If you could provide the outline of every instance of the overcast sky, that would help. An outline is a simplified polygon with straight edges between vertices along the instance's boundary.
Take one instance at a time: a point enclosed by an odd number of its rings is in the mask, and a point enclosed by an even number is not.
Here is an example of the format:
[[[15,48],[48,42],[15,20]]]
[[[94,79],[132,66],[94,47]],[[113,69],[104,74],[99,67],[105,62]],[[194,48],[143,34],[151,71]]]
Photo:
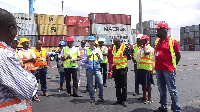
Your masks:
[[[184,26],[188,26],[200,24],[200,0],[142,0],[143,17],[142,21],[154,20],[159,21],[164,21],[168,23],[170,28],[172,28],[172,36],[178,39],[179,41],[180,31],[180,27]],[[101,13],[108,12],[111,14],[124,14],[131,15],[131,21],[132,25],[131,26],[132,28],[136,28],[136,23],[140,22],[139,21],[139,0],[104,0],[63,0],[64,1],[64,10],[63,15],[80,16],[88,16],[88,14],[92,12],[95,13]],[[34,5],[35,9],[35,13],[42,14],[51,14],[60,15],[62,14],[61,5],[61,0],[36,0]],[[0,0],[0,7],[5,9],[13,13],[29,13],[29,4],[28,0]]]

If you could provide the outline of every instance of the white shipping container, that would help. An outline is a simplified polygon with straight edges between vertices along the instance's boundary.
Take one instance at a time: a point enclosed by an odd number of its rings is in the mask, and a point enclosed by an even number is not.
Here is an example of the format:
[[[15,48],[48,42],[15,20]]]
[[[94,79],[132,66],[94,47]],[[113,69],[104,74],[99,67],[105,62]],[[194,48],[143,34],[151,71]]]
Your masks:
[[[119,37],[122,43],[125,44],[131,44],[131,41],[134,41],[130,39],[134,39],[132,37],[132,35],[128,34],[130,35],[125,34],[117,35],[111,35],[113,34],[109,35],[108,40],[109,38],[109,44],[111,45],[113,42],[114,37]]]
[[[37,39],[37,35],[34,35],[30,36],[19,36],[15,37],[19,40],[22,38],[32,39],[31,40],[31,44],[30,42],[31,47],[35,47],[35,46]]]
[[[16,25],[20,27],[20,28],[19,32],[16,33],[19,35],[38,35],[37,28],[37,24],[18,24]]]
[[[15,17],[16,23],[30,24],[36,24],[35,17],[35,15],[33,14],[17,13],[13,13],[11,14]]]
[[[92,24],[92,34],[131,34],[131,25],[116,24]]]

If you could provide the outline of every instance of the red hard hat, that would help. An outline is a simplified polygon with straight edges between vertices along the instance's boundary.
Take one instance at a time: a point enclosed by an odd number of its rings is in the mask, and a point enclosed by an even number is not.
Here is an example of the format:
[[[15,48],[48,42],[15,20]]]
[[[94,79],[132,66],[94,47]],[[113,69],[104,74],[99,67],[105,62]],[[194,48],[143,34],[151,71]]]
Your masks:
[[[146,35],[144,35],[139,39],[144,40],[142,39],[147,39],[149,42],[149,37]]]
[[[155,28],[156,30],[161,28],[162,27],[167,28],[165,29],[169,30],[169,27],[167,23],[162,22],[158,24],[157,28]]]
[[[73,37],[68,37],[67,39],[67,43],[69,41],[75,42],[74,41]]]

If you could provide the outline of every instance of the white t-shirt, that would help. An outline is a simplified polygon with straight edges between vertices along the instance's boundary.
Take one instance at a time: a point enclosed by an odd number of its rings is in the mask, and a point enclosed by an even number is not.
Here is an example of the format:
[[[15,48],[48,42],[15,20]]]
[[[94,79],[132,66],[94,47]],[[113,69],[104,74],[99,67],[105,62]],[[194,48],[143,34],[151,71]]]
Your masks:
[[[138,63],[141,55],[141,54],[144,50],[144,48],[141,48],[138,52]],[[152,47],[146,51],[149,52],[149,57],[153,52],[154,50]],[[148,46],[150,45],[146,46],[146,47],[150,47]]]
[[[69,50],[69,52],[73,52],[77,51],[77,56],[80,56],[80,52],[78,47],[72,46],[74,47],[70,48],[67,46],[66,46]],[[64,47],[61,52],[61,57],[64,57],[64,52],[66,48]],[[66,68],[77,68],[75,67],[63,67]]]
[[[26,50],[22,48],[23,51],[27,58],[28,59],[30,59],[30,52],[32,52],[32,57],[32,58],[36,58],[36,56],[34,52],[33,52],[34,51],[29,49],[27,50]],[[23,59],[24,58],[21,50],[19,50],[18,53],[21,59]]]

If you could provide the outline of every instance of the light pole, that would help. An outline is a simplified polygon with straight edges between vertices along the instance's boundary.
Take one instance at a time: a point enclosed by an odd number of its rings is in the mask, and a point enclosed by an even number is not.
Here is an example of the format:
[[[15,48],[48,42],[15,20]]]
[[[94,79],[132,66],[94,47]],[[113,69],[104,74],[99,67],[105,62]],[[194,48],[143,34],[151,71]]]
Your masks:
[[[63,5],[64,1],[61,1],[62,5],[62,15],[63,13]]]
[[[143,34],[143,30],[142,21],[142,5],[141,0],[139,0],[139,28],[140,34]]]

